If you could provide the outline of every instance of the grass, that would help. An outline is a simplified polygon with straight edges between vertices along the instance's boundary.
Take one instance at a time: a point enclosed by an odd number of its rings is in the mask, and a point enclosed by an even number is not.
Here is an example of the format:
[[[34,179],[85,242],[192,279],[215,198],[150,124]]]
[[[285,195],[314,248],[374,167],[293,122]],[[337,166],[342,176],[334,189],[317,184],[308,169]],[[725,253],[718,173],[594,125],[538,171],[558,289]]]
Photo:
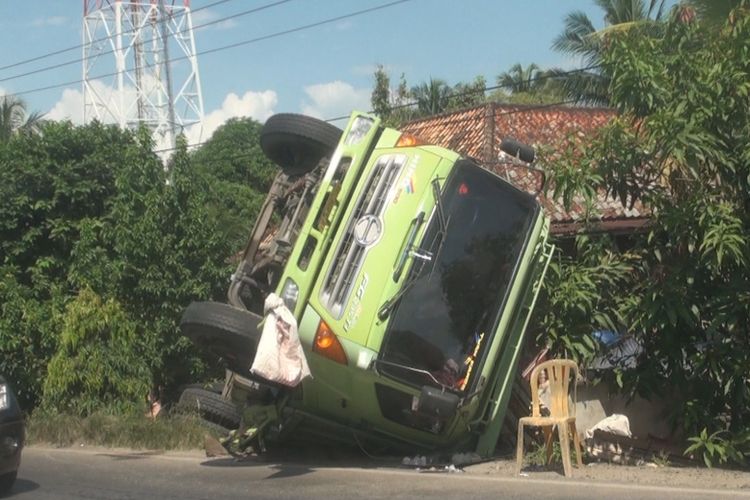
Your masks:
[[[176,413],[169,415],[160,415],[155,421],[140,414],[118,415],[99,413],[85,417],[35,412],[27,422],[27,443],[66,447],[82,444],[92,446],[117,447],[146,450],[182,450],[203,448],[206,434],[216,435],[216,431],[207,429],[196,416]]]
[[[525,461],[529,464],[535,466],[542,466],[546,465],[546,448],[543,442],[541,443],[536,443],[532,450],[525,454]],[[552,463],[561,462],[561,453],[560,446],[558,441],[553,441],[552,446]]]

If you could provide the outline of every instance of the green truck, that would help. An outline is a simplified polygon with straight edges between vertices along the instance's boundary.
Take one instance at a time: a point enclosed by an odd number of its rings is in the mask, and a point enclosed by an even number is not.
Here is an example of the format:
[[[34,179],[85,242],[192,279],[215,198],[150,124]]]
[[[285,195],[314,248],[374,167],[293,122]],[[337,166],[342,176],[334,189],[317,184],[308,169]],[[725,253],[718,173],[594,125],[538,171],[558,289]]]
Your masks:
[[[187,307],[181,322],[182,332],[201,347],[225,359],[229,372],[223,396],[239,406],[243,424],[260,444],[303,437],[380,444],[401,450],[438,451],[473,451],[484,457],[493,454],[513,385],[522,339],[554,247],[548,242],[549,223],[535,197],[521,191],[468,158],[383,125],[378,118],[355,111],[343,131],[329,124],[306,116],[285,114],[270,117],[261,134],[261,148],[280,168],[229,287],[228,303],[196,302]],[[277,387],[249,373],[262,328],[263,300],[271,291],[280,296],[297,320],[299,335],[312,375],[295,388]],[[516,157],[531,159],[534,151],[511,141],[505,149]]]

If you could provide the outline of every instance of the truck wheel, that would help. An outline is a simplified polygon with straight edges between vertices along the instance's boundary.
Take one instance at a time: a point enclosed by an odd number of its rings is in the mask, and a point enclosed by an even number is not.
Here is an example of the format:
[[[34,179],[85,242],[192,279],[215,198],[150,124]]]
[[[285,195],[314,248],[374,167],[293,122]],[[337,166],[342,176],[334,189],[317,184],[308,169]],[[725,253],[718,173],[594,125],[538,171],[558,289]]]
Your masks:
[[[264,125],[260,135],[260,141],[261,147],[267,157],[280,166],[284,173],[291,177],[305,174],[315,168],[322,159],[333,152],[339,141],[342,131],[329,123],[308,116],[295,114],[277,114],[270,117]]]
[[[188,388],[181,394],[177,407],[183,411],[197,413],[203,419],[209,422],[228,429],[235,429],[239,427],[240,421],[240,414],[236,406],[233,402],[226,400],[219,394],[204,389],[192,388]]]
[[[248,374],[254,358],[261,331],[257,328],[263,318],[251,312],[225,304],[214,302],[193,302],[184,311],[180,324],[181,333],[191,339],[198,347],[206,350],[224,359],[231,370],[244,375]]]

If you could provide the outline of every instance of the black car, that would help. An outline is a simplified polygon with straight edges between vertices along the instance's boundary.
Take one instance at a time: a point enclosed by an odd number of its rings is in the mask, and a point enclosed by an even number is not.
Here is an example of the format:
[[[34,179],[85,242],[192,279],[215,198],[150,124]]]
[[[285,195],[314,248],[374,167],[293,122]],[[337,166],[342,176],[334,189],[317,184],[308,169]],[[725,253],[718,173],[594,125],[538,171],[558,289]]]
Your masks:
[[[4,378],[0,375],[0,495],[7,493],[12,487],[15,481],[21,457],[25,434],[23,416],[14,394]]]

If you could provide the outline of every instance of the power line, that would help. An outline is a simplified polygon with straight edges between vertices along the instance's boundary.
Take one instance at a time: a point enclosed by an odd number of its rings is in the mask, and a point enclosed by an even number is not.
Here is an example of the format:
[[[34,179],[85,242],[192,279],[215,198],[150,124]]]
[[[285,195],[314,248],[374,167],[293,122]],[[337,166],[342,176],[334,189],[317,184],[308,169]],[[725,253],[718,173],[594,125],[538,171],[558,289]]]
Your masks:
[[[194,56],[206,55],[242,46],[248,45],[313,28],[377,11],[412,1],[413,0],[397,0],[383,4],[308,24],[262,36],[214,48],[196,52]],[[10,96],[20,96],[73,85],[84,82],[83,78],[62,83],[35,88],[34,89],[6,94]],[[132,69],[121,71],[117,71],[92,77],[94,79],[104,78],[117,75],[126,71],[131,71]],[[165,61],[169,63],[188,59],[188,56],[182,56]]]
[[[70,47],[47,53],[0,67],[0,71],[23,65],[75,50],[82,48],[85,44],[80,44]],[[193,13],[226,3],[234,0],[219,0],[209,4],[195,9],[191,9],[191,13]],[[100,38],[92,41],[94,43],[105,41],[115,36],[114,34],[109,36]],[[122,34],[128,34],[137,31],[136,29],[123,32]],[[158,23],[162,23],[167,22],[162,20]]]
[[[278,1],[221,18],[206,22],[202,24],[193,26],[192,30],[195,30],[261,11],[270,8],[292,1],[293,0],[278,0]],[[85,58],[78,58],[53,65],[40,68],[0,79],[0,83],[24,77],[49,71],[63,67],[83,62]],[[97,57],[115,53],[116,49],[97,53]],[[117,35],[113,35],[95,40],[91,44],[104,40],[110,39]],[[175,34],[181,34],[189,32],[191,29],[187,28],[176,32]],[[141,41],[146,44],[155,40],[159,37],[157,37]],[[157,22],[157,24],[164,23],[167,21],[163,19]],[[137,30],[130,30],[124,33],[132,33]]]
[[[510,110],[499,113],[493,109],[493,117],[502,116],[525,112],[540,109],[577,103],[577,99],[569,99],[552,103],[533,105],[521,105],[518,109]],[[554,74],[546,74],[527,80],[531,83],[587,71],[600,68],[600,65],[592,65],[587,67]],[[512,84],[500,84],[496,85],[472,90],[450,95],[448,99],[476,94],[508,87],[512,87]],[[474,120],[476,117],[467,117],[457,118],[443,118],[448,123],[455,123]],[[412,101],[390,108],[393,109],[400,109],[417,105],[419,101]],[[351,115],[344,115],[326,119],[322,121],[330,122],[339,121],[344,119],[348,119]],[[189,145],[189,147],[194,148],[207,144],[211,139],[204,141]],[[177,147],[154,150],[155,153],[167,152],[176,150]],[[513,107],[514,104],[507,104]],[[372,113],[373,109],[367,112]]]
[[[601,68],[601,65],[591,65],[586,67],[562,72],[553,73],[545,73],[533,78],[526,80],[529,84],[557,78]],[[505,88],[512,88],[514,84],[501,84],[503,83],[492,86],[487,86],[480,89],[474,89],[452,94],[446,97],[447,101],[453,99]],[[390,107],[391,111],[415,106],[420,103],[417,101],[410,101],[410,102],[398,104]],[[350,115],[346,115],[327,119],[328,122],[337,121],[348,118]],[[576,99],[571,101],[563,101],[559,103],[553,103],[553,105],[562,105],[576,102]]]
[[[566,105],[575,103],[578,100],[572,99],[567,100],[537,105],[522,105],[518,108],[501,112],[497,112],[497,110],[493,110],[492,117],[504,116],[553,107]],[[444,123],[455,123],[476,120],[476,116],[468,117],[443,118]],[[188,145],[189,148],[194,148],[202,146],[212,141],[208,138],[207,140]],[[172,147],[154,150],[154,153],[163,153],[177,150],[179,147]],[[350,115],[325,119],[322,121],[329,122],[338,121],[344,119],[348,119]],[[217,161],[239,159],[242,155],[237,157],[219,158],[215,158],[210,161]],[[430,117],[425,117],[425,119],[434,118],[438,115]],[[508,106],[520,106],[518,105],[508,104]],[[367,112],[372,114],[372,111]]]

